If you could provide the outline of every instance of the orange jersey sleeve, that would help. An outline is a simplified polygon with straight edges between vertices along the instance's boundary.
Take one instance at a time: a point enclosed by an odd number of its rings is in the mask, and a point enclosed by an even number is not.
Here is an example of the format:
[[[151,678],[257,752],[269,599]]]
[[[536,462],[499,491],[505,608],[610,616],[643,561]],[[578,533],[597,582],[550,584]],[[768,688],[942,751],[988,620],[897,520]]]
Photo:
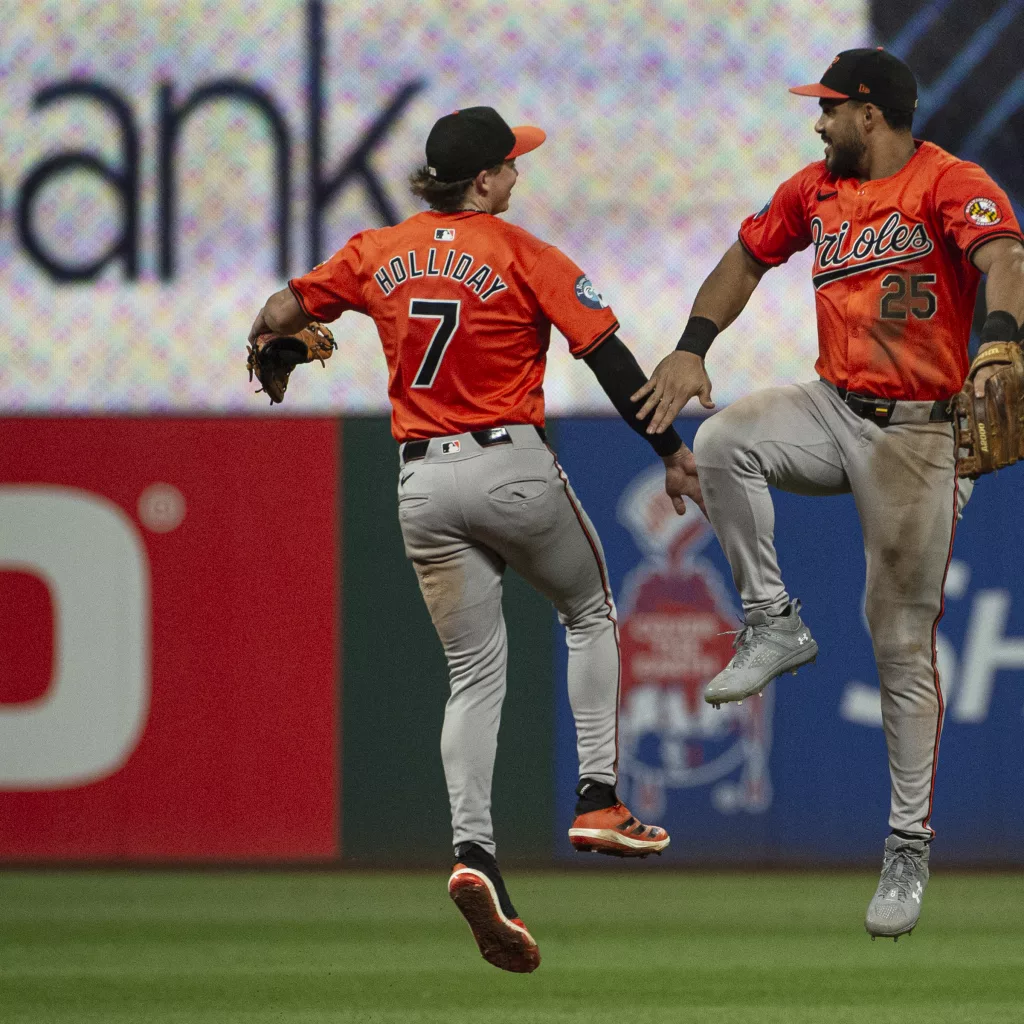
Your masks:
[[[549,246],[541,252],[529,276],[530,283],[543,313],[566,338],[571,353],[577,358],[582,358],[618,329],[618,323],[613,313],[582,270],[570,259],[554,246]]]
[[[980,245],[998,237],[1022,238],[1021,230],[1006,194],[981,167],[974,163],[958,161],[942,174],[935,185],[935,204],[945,237],[970,260]]]
[[[806,197],[808,175],[806,168],[781,184],[770,201],[762,210],[743,221],[739,233],[740,242],[757,261],[769,266],[777,266],[786,262],[793,254],[806,248],[812,242]]]
[[[361,252],[363,237],[361,233],[352,237],[344,247],[304,276],[289,281],[289,287],[306,315],[319,322],[332,322],[349,310],[366,312],[366,304],[363,294],[362,256]]]

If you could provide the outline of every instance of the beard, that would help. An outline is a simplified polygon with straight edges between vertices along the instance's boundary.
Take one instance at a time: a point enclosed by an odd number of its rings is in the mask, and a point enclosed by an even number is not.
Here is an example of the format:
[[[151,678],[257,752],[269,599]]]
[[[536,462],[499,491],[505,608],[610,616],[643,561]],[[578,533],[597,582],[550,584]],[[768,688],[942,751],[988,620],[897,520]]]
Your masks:
[[[862,159],[866,151],[866,146],[862,140],[856,139],[841,141],[831,137],[829,141],[832,147],[832,155],[826,159],[826,168],[837,177],[854,177],[858,175]]]

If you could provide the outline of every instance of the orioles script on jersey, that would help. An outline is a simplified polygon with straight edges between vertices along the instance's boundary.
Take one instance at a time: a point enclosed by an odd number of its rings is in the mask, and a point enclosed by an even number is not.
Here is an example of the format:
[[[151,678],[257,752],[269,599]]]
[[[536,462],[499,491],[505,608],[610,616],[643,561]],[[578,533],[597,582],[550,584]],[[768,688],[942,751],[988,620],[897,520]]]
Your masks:
[[[836,232],[826,232],[822,220],[816,216],[810,220],[811,239],[814,246],[816,265],[823,271],[812,276],[815,289],[836,280],[874,269],[895,264],[930,253],[934,246],[926,228],[922,223],[907,223],[898,212],[892,212],[879,229],[869,226],[863,228],[852,243],[848,244],[851,222],[845,220]]]
[[[373,278],[385,296],[390,295],[392,291],[404,282],[426,277],[442,277],[463,283],[467,289],[472,289],[484,302],[508,287],[490,266],[483,262],[470,276],[470,272],[476,261],[473,255],[463,252],[456,259],[456,250],[452,248],[440,252],[433,247],[428,250],[426,262],[423,267],[418,266],[415,251],[410,249],[405,255],[395,255],[376,271]]]

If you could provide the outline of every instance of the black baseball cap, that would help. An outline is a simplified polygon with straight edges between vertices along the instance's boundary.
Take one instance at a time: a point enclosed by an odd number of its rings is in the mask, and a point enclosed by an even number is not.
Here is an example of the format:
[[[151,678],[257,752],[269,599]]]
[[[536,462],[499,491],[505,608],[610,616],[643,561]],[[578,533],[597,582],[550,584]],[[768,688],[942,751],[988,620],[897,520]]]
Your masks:
[[[790,88],[791,93],[822,98],[866,102],[904,112],[913,112],[917,105],[917,83],[912,71],[903,61],[881,48],[860,48],[843,51],[836,56],[818,83]]]
[[[514,158],[535,149],[545,141],[546,135],[542,129],[529,126],[510,127],[494,109],[488,106],[475,106],[456,111],[440,118],[431,129],[426,142],[426,161],[429,174],[439,182],[450,183],[474,178],[480,171],[493,167],[505,160]]]

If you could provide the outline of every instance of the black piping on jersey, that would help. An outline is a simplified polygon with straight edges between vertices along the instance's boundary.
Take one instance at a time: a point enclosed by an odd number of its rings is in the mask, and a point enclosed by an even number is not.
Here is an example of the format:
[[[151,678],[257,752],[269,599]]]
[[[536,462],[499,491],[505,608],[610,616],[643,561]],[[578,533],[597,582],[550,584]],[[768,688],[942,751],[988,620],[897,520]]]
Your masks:
[[[616,320],[612,325],[595,338],[582,352],[576,354],[575,358],[582,359],[594,352],[600,345],[619,329],[620,325]]]
[[[914,260],[932,250],[928,250],[917,250],[912,253],[902,253],[898,255],[870,261],[820,273],[812,276],[812,282],[815,290],[835,281],[884,267]]]
[[[750,258],[760,266],[770,269],[778,265],[763,260],[753,253],[742,237],[742,235],[738,235],[738,240],[744,250]]]
[[[1014,239],[1020,242],[1024,242],[1024,237],[1018,232],[1008,229],[1005,229],[987,234],[973,240],[965,251],[965,256],[969,259],[973,260],[973,254],[983,245],[992,240],[1005,237]]]
[[[622,670],[620,638],[614,602],[607,574],[606,565],[599,545],[592,536],[587,526],[585,517],[572,492],[569,481],[552,448],[547,445],[565,492],[567,498],[594,556],[598,568],[607,610],[607,616],[613,627],[613,635],[617,653],[617,676],[615,708],[615,756],[612,769],[616,784],[618,779],[619,745],[619,712],[621,696],[621,680]]]
[[[940,589],[940,606],[932,628],[931,647],[934,687],[938,704],[938,711],[933,751],[928,803],[927,809],[921,824],[934,838],[935,832],[929,824],[933,808],[934,798],[934,788],[940,740],[945,709],[938,668],[937,641],[937,627],[944,613],[946,581],[952,558],[958,514],[959,488],[957,465],[954,457],[953,488],[953,500],[951,533],[945,568]]]

